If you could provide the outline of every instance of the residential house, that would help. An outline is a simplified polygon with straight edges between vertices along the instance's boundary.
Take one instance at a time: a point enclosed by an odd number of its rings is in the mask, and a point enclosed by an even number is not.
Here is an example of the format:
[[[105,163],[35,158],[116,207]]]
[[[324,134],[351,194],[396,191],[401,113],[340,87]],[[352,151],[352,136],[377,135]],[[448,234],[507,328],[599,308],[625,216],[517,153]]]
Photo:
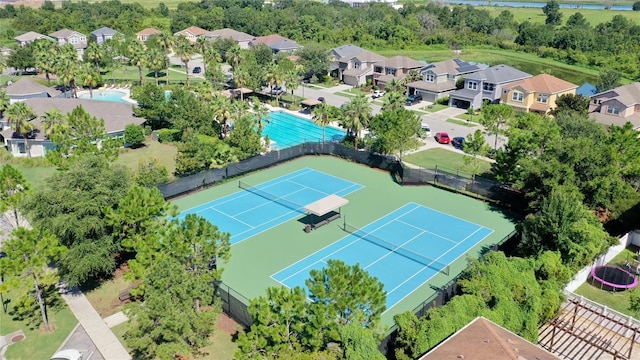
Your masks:
[[[450,94],[449,101],[449,106],[467,109],[467,108],[480,109],[484,103],[499,103],[502,93],[502,85],[531,77],[531,75],[509,66],[501,64],[494,66],[469,74],[464,77],[464,88],[455,91]]]
[[[417,72],[425,65],[424,63],[407,57],[398,55],[374,64],[374,73],[373,77],[374,81],[374,85],[384,88],[388,82],[394,79],[399,80],[403,79],[413,70]]]
[[[483,317],[478,317],[430,350],[418,360],[463,359],[522,360],[530,359],[547,360],[558,360],[561,359],[546,350],[510,331]]]
[[[56,145],[45,136],[41,126],[44,114],[52,108],[58,109],[64,113],[69,113],[78,106],[82,106],[90,115],[104,120],[106,133],[112,137],[123,137],[125,126],[131,124],[141,125],[146,119],[134,117],[131,105],[120,103],[85,99],[69,98],[32,98],[24,101],[37,116],[31,122],[35,128],[27,137],[27,143],[32,157],[40,157],[45,156],[47,151],[55,149]],[[28,156],[23,136],[9,128],[4,130],[0,133],[8,150],[13,156],[20,157]],[[7,122],[3,117],[1,121]]]
[[[136,33],[136,37],[138,41],[145,43],[148,41],[151,36],[155,36],[160,34],[163,32],[159,30],[154,28],[146,28]]]
[[[640,81],[622,86],[593,95],[590,99],[589,113],[597,122],[609,125],[613,125],[622,126],[629,121],[636,129],[640,129]]]
[[[340,0],[343,2],[348,4],[352,7],[356,7],[354,8],[360,7],[366,4],[373,3],[385,3],[394,8],[395,9],[401,9],[402,5],[397,2],[399,1],[395,0]]]
[[[115,30],[108,27],[102,27],[102,28],[92,31],[91,34],[92,38],[95,40],[98,45],[102,45],[105,41],[111,39],[119,32]]]
[[[544,115],[548,114],[550,110],[556,107],[556,100],[559,96],[567,94],[575,95],[578,86],[548,74],[541,74],[525,79],[503,85],[503,90],[500,102],[512,106],[516,111],[535,112]]]
[[[15,102],[22,101],[33,98],[52,98],[61,96],[62,92],[52,87],[48,87],[26,77],[21,77],[15,82],[11,84],[5,89],[5,93],[11,104]]]
[[[208,38],[212,40],[221,39],[232,39],[238,44],[241,49],[247,49],[250,47],[250,43],[255,37],[246,33],[227,28],[212,31],[205,35]]]
[[[457,58],[432,63],[422,67],[420,73],[422,80],[417,81],[406,84],[408,94],[422,94],[424,100],[430,102],[434,103],[441,99],[446,97],[456,90],[456,84],[458,80],[467,75],[487,67],[486,66],[469,63]]]
[[[370,79],[373,83],[374,71],[375,63],[383,63],[388,59],[385,57],[367,50],[364,50],[359,52],[347,55],[337,60],[337,73],[338,79],[351,86],[360,86],[366,84]],[[378,70],[382,69],[380,66]]]
[[[29,31],[29,32],[19,35],[14,38],[19,46],[23,47],[39,39],[47,39],[52,40],[49,36],[38,33],[37,32]]]
[[[302,48],[302,46],[298,44],[294,41],[277,34],[272,34],[266,36],[256,37],[252,39],[249,45],[252,47],[256,46],[260,44],[264,44],[271,48],[274,54],[279,52],[292,53]]]
[[[196,26],[192,26],[178,32],[174,33],[174,36],[183,36],[187,38],[191,43],[195,43],[196,42],[198,37],[200,37],[209,34],[209,31]]]
[[[50,34],[48,35],[52,38],[60,45],[70,44],[76,49],[79,59],[82,60],[84,52],[87,46],[87,37],[83,34],[76,31],[71,30],[67,29],[63,29]]]

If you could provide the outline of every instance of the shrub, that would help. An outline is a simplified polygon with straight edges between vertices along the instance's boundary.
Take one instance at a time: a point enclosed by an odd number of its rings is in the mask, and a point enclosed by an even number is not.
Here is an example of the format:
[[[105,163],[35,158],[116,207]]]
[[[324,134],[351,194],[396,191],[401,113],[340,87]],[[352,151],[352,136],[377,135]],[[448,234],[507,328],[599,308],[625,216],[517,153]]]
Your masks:
[[[158,132],[158,141],[162,143],[167,143],[177,141],[179,141],[181,136],[180,137],[181,131],[177,129],[160,129]]]
[[[437,104],[444,105],[448,105],[449,101],[449,97],[447,96],[442,98],[441,98],[437,100]]]
[[[125,128],[124,133],[125,147],[128,143],[130,147],[135,148],[141,147],[144,143],[144,136],[143,129],[141,126],[133,124],[128,124]]]

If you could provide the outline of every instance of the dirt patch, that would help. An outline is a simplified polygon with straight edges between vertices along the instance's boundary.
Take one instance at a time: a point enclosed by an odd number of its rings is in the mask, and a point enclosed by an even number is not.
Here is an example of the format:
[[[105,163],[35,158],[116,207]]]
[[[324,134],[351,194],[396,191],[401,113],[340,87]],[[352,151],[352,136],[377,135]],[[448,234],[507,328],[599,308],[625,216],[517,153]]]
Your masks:
[[[216,325],[216,328],[222,331],[231,335],[234,335],[241,331],[242,331],[242,327],[236,322],[224,313],[221,313],[218,317]]]
[[[23,335],[17,335],[13,337],[12,337],[10,341],[12,342],[10,343],[15,343],[25,339],[25,336]]]

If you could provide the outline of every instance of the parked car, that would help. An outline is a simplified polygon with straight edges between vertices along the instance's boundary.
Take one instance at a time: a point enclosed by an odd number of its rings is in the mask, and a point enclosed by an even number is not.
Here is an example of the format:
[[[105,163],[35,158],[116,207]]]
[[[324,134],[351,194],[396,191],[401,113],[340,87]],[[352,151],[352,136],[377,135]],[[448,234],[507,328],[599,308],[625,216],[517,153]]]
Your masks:
[[[418,103],[422,101],[423,99],[422,95],[420,94],[412,94],[414,95],[409,95],[409,96],[406,100],[405,106],[410,106]]]
[[[428,124],[423,124],[425,123],[421,124],[421,127],[424,132],[424,135],[427,137],[431,137],[432,135],[431,130]]]
[[[463,150],[465,138],[463,137],[455,137],[451,139],[451,143],[454,147],[458,149]]]
[[[192,73],[195,74],[201,73],[202,70],[200,66],[197,66],[193,68]]]
[[[323,97],[318,97],[317,100],[318,101],[322,103],[325,103],[325,98]]]
[[[438,143],[443,144],[448,144],[450,143],[450,139],[448,133],[444,132],[440,132],[436,133],[434,138]]]
[[[57,352],[52,356],[50,360],[82,360],[82,355],[78,350],[72,349],[66,349]]]
[[[279,95],[285,92],[282,86],[280,85],[275,85],[271,90],[271,94],[275,95]]]
[[[379,98],[385,95],[386,91],[382,90],[374,90],[372,93],[372,98],[375,99]]]

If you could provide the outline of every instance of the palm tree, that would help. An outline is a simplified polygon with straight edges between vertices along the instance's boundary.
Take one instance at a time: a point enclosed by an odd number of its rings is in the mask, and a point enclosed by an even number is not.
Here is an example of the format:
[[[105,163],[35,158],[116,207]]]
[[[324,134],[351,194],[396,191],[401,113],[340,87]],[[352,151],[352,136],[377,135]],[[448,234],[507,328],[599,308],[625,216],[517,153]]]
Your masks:
[[[188,64],[192,55],[194,54],[194,50],[190,42],[186,37],[182,36],[175,36],[175,49],[176,53],[180,58],[185,67],[186,79],[186,84],[189,88],[189,73]]]
[[[157,86],[159,84],[158,75],[159,71],[165,68],[168,60],[164,52],[159,48],[147,48],[146,53],[145,61],[146,65],[150,70],[154,72],[154,77]]]
[[[65,127],[66,121],[66,117],[61,110],[52,107],[52,108],[45,112],[43,116],[42,125],[45,136],[50,139],[56,135],[61,133]]]
[[[273,87],[279,85],[283,83],[284,73],[279,65],[275,63],[271,63],[267,69],[266,78],[270,86],[270,89],[273,90]],[[279,104],[279,100],[281,92],[277,90],[276,95],[276,100]]]
[[[227,123],[232,119],[231,111],[232,105],[230,99],[224,96],[214,96],[210,103],[213,109],[213,116],[214,120],[219,124],[221,129],[221,133],[223,137],[226,135],[227,129]]]
[[[170,55],[171,50],[175,43],[175,37],[171,34],[166,32],[162,32],[157,36],[160,43],[164,51],[166,58]],[[170,84],[169,83],[169,71],[170,63],[168,60],[166,63],[166,85]]]
[[[294,95],[294,90],[295,90],[300,86],[302,82],[302,78],[298,72],[297,70],[287,71],[283,76],[283,79],[286,84],[286,88],[290,90],[293,103],[295,104],[296,100],[296,98]]]
[[[60,48],[60,52],[56,58],[55,71],[64,85],[72,89],[72,97],[76,97],[77,94],[75,88],[75,79],[79,71],[79,63],[77,57],[77,53],[71,44],[66,44]],[[66,90],[65,92],[65,98],[66,96]]]
[[[90,98],[93,98],[93,89],[101,83],[102,83],[102,79],[98,69],[97,69],[91,64],[88,63],[83,67],[83,71],[79,74],[83,85],[89,87]]]
[[[104,56],[104,52],[102,47],[95,42],[90,42],[84,52],[84,57],[85,61],[89,63],[93,63],[100,74],[100,64]]]
[[[402,93],[395,91],[386,94],[383,101],[382,111],[390,111],[399,109],[403,107],[405,102],[406,96]]]
[[[406,92],[406,87],[402,84],[395,78],[393,78],[385,87],[385,89],[389,92],[399,92],[405,94]]]
[[[256,121],[258,125],[258,132],[261,133],[265,123],[269,123],[269,112],[267,108],[257,97],[253,96],[251,99],[253,104],[252,110],[256,117]]]
[[[242,57],[242,55],[240,47],[236,45],[236,46],[231,47],[225,54],[225,59],[227,63],[231,66],[234,72],[239,64],[240,64]]]
[[[4,113],[4,112],[8,107],[10,105],[10,101],[6,94],[4,90],[0,90],[0,114]]]
[[[207,42],[208,46],[204,51],[202,55],[203,55],[203,72],[206,77],[207,71],[207,67],[212,66],[216,66],[222,61],[220,55],[217,50],[216,50],[212,47],[210,42]]]
[[[207,38],[203,36],[197,38],[195,45],[194,43],[194,48],[195,52],[203,56],[203,73],[206,73],[206,63],[207,63],[204,58],[206,57],[206,53],[211,49],[211,41]]]
[[[321,103],[313,108],[313,120],[315,124],[321,126],[323,131],[323,138],[322,142],[325,143],[325,127],[331,122],[332,118],[332,111],[331,106],[325,103]]]
[[[27,139],[30,134],[35,128],[35,127],[30,121],[36,117],[36,116],[31,107],[27,106],[25,102],[20,101],[9,105],[6,111],[6,116],[12,129],[17,133],[23,136],[25,149],[28,157],[31,157],[30,150]]]
[[[146,53],[144,47],[141,43],[136,40],[130,40],[127,45],[127,57],[129,58],[130,64],[138,68],[139,78],[139,85],[142,86],[143,84],[143,76],[142,69],[146,64]]]
[[[354,98],[345,106],[344,113],[344,119],[346,127],[354,132],[355,138],[355,148],[358,149],[358,142],[361,130],[369,125],[371,114],[371,106],[369,103],[365,94],[361,94]]]
[[[242,69],[238,69],[234,74],[234,81],[236,85],[236,88],[239,89],[240,93],[241,100],[243,100],[243,97],[242,88],[247,85],[248,81],[248,79],[247,79],[249,75],[246,71]]]
[[[54,70],[54,64],[57,57],[58,46],[54,42],[50,40],[44,39],[38,39],[33,42],[33,48],[34,46],[33,54],[35,62],[35,67],[46,74],[47,82],[50,82],[50,72]]]

